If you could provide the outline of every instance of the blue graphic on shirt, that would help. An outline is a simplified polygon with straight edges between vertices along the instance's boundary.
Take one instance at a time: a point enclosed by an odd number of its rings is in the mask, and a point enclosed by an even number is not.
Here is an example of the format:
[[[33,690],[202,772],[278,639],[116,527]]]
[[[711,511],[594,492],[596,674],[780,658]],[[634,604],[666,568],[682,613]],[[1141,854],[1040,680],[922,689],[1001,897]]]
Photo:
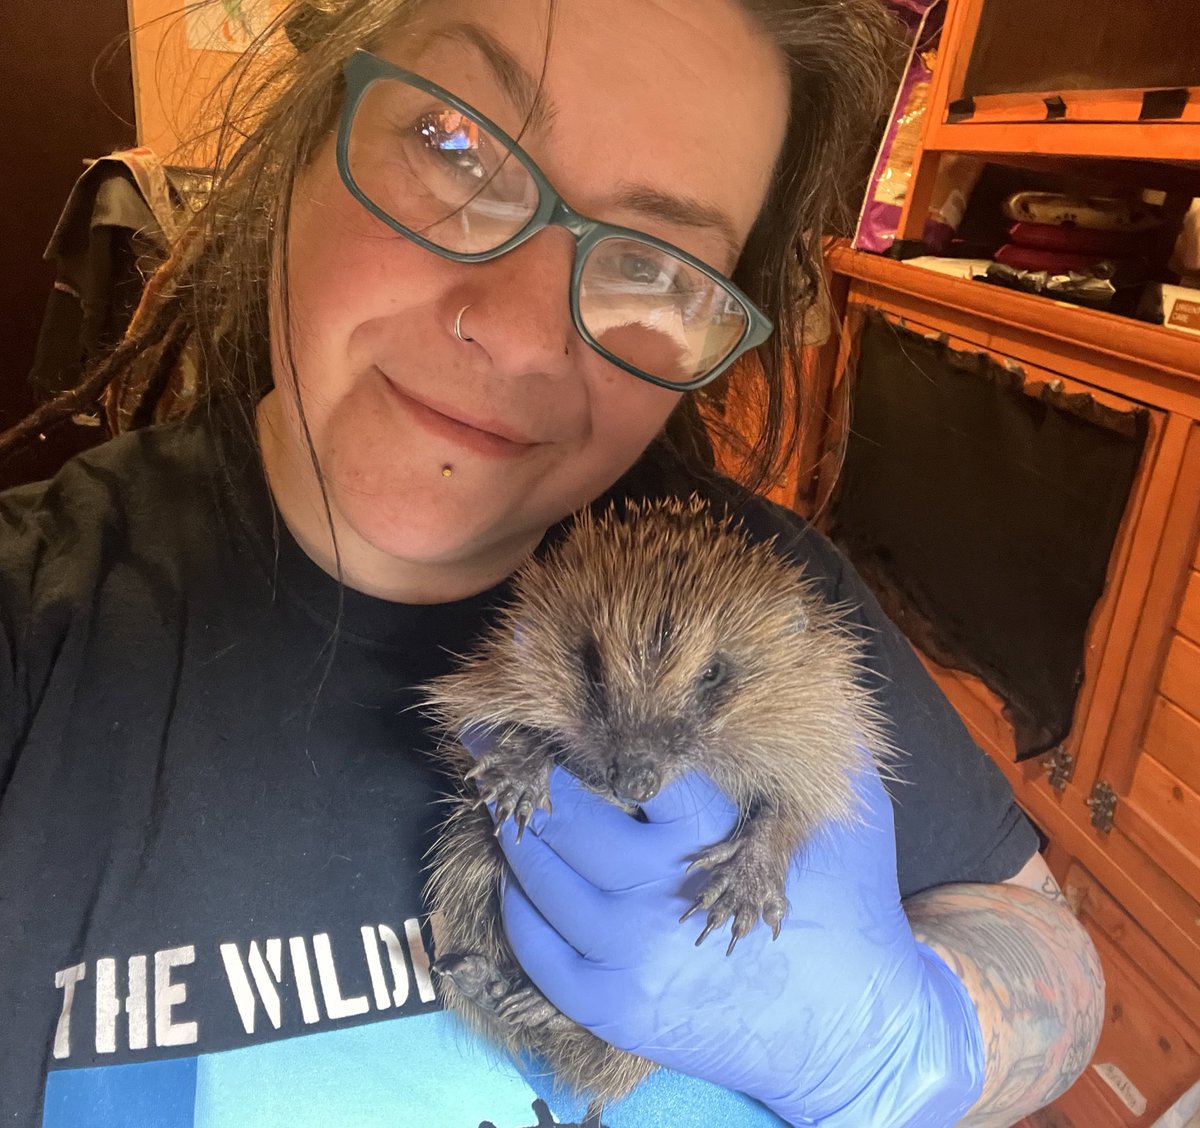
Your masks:
[[[545,1128],[578,1125],[584,1128],[705,1128],[716,1125],[778,1127],[782,1122],[754,1101],[704,1082],[664,1071],[654,1074],[624,1101],[603,1111],[602,1123],[587,1116],[586,1103],[557,1088],[548,1072],[531,1066],[520,1073],[505,1056],[480,1042],[447,1012],[434,1012],[184,1059],[50,1072],[42,1128],[453,1128]]]
[[[136,1065],[55,1071],[49,1074],[44,1102],[43,1127],[49,1128],[194,1128],[195,1091],[198,1058],[188,1058],[142,1063]]]

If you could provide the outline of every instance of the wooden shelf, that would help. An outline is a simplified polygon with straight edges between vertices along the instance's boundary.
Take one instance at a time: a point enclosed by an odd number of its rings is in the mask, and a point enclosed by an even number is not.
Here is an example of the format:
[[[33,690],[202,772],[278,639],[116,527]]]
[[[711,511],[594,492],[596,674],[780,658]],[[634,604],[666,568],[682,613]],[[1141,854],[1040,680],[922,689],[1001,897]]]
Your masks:
[[[1053,128],[1070,123],[1114,124],[1167,124],[1179,122],[1200,122],[1200,86],[1183,92],[1139,89],[1111,90],[1062,90],[983,95],[972,99],[969,118],[961,119],[980,124],[1021,123]],[[1153,101],[1163,95],[1170,106],[1170,113],[1161,103],[1156,113]],[[1182,92],[1183,96],[1182,106],[1175,102]],[[1159,159],[1162,154],[1155,150],[1154,159]],[[1051,106],[1057,116],[1050,118]]]
[[[1200,123],[1187,122],[1153,123],[1132,122],[1106,123],[1072,121],[1031,123],[971,121],[952,123],[929,123],[923,146],[928,151],[1057,156],[1185,162],[1200,164]]]
[[[952,107],[967,95],[976,37],[984,20],[984,9],[991,0],[947,0],[947,8],[922,142],[925,151],[1126,159],[1200,163],[1200,115],[1191,86],[1178,118],[1141,121],[1143,89],[1048,90],[1005,94],[973,93],[970,118],[952,121]],[[1047,121],[1045,99],[1061,96],[1063,119]]]
[[[897,260],[852,250],[847,243],[838,243],[827,255],[833,271],[903,296],[910,311],[918,308],[911,299],[940,308],[951,307],[980,318],[1004,324],[1010,334],[1015,330],[1088,355],[1093,359],[1106,358],[1124,369],[1142,373],[1146,381],[1168,392],[1175,391],[1193,401],[1200,392],[1200,338],[1143,322],[981,282],[953,278]]]

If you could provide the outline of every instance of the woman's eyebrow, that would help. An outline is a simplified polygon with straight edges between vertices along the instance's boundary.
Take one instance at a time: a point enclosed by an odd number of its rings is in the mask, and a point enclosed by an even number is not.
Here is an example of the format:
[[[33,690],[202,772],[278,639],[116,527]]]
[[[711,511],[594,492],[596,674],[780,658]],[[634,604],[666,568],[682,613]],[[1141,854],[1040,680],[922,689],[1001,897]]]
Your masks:
[[[515,106],[528,117],[528,126],[540,132],[549,129],[555,115],[555,108],[537,79],[524,66],[512,52],[481,27],[461,21],[438,28],[430,38],[463,41],[474,47],[492,70],[498,83]]]
[[[543,132],[550,127],[556,114],[556,108],[537,79],[510,50],[482,27],[468,22],[455,22],[436,29],[430,38],[464,42],[474,47],[493,72],[497,82],[519,111],[527,115],[529,127]],[[614,202],[619,207],[638,212],[674,225],[713,230],[728,253],[728,262],[735,263],[740,256],[741,244],[735,225],[727,213],[715,205],[689,197],[672,194],[648,185],[623,183]]]
[[[714,205],[691,197],[674,195],[647,185],[622,183],[615,201],[619,207],[634,210],[672,224],[713,230],[727,251],[731,262],[736,262],[741,252],[741,245],[733,222],[726,212]]]

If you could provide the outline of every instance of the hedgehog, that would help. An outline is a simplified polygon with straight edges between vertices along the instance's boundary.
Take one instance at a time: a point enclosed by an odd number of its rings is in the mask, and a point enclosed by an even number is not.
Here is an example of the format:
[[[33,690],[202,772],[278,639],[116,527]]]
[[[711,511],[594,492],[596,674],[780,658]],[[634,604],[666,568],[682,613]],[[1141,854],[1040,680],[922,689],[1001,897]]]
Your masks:
[[[705,773],[734,803],[740,816],[731,836],[692,859],[707,879],[689,911],[707,914],[697,942],[729,923],[729,952],[759,921],[777,937],[788,907],[785,891],[788,869],[801,845],[822,823],[858,817],[854,775],[868,761],[885,770],[892,755],[883,718],[864,680],[863,645],[845,623],[845,608],[831,604],[797,565],[780,556],[775,540],[754,542],[736,520],[696,497],[612,505],[600,515],[584,510],[560,544],[526,563],[513,577],[512,600],[459,668],[424,687],[425,707],[443,735],[440,756],[452,783],[451,810],[431,850],[427,891],[436,947],[434,967],[442,1000],[475,1029],[516,1056],[533,1052],[565,1083],[600,1107],[622,1098],[655,1067],[649,1060],[608,1045],[557,1010],[533,985],[511,952],[500,919],[500,886],[505,864],[495,828],[512,818],[518,838],[537,809],[551,816],[550,771],[559,764],[589,788],[632,814],[674,779],[694,769]],[[457,739],[470,728],[486,748],[474,758]]]

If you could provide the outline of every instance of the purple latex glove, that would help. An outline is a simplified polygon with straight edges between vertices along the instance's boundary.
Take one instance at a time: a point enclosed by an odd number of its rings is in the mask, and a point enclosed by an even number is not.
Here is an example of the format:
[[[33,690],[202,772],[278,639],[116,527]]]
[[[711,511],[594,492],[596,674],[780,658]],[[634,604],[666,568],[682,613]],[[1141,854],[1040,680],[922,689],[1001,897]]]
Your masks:
[[[499,839],[514,875],[503,892],[503,920],[512,948],[532,981],[562,1012],[610,1043],[679,1071],[752,1095],[792,1124],[847,1128],[952,1125],[974,1104],[982,1088],[985,1061],[976,1011],[962,984],[934,952],[914,940],[898,893],[892,805],[873,768],[859,779],[864,815],[860,825],[829,825],[802,848],[791,869],[787,891],[790,908],[777,941],[761,923],[727,957],[722,928],[697,948],[702,915],[680,922],[706,875],[685,872],[692,855],[729,835],[736,821],[736,810],[705,776],[692,774],[675,781],[642,807],[645,823],[589,791],[565,771],[555,768],[551,789],[553,816],[538,810],[520,844],[511,819],[500,828]]]

